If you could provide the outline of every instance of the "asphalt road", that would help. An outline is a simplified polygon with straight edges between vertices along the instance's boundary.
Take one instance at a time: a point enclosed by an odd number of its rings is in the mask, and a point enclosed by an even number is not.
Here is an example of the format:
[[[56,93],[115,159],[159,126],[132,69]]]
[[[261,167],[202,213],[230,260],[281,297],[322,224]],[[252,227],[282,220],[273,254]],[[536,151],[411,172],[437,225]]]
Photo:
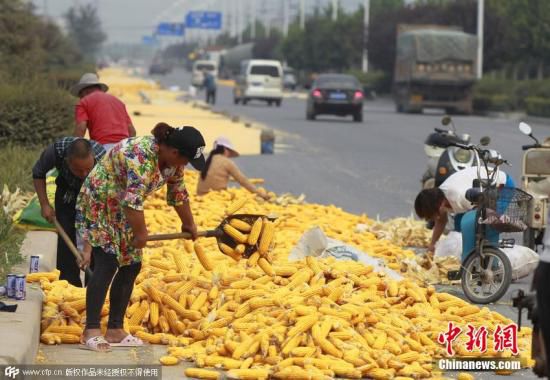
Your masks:
[[[393,103],[388,99],[366,101],[364,109],[364,122],[354,123],[350,117],[345,118],[326,116],[321,116],[315,121],[306,121],[305,116],[305,100],[296,98],[285,98],[280,108],[261,102],[251,102],[246,106],[233,104],[231,88],[219,85],[215,109],[246,118],[278,130],[276,155],[247,157],[239,157],[238,163],[248,176],[266,178],[266,187],[277,192],[305,193],[309,202],[332,203],[354,213],[365,213],[372,217],[379,216],[383,218],[408,215],[413,211],[413,201],[420,188],[420,179],[426,168],[427,161],[423,148],[423,142],[432,129],[439,126],[443,111],[430,110],[420,115],[399,114],[395,112]],[[491,147],[498,150],[514,166],[504,169],[517,180],[521,177],[521,145],[530,143],[530,139],[519,132],[517,121],[504,119],[473,116],[455,116],[454,121],[459,133],[469,133],[475,142],[485,135],[491,136]],[[156,78],[166,85],[177,85],[185,89],[189,84],[189,74],[182,70],[176,70],[169,75]],[[550,134],[550,130],[546,126],[533,124],[535,136],[544,136]],[[202,99],[202,92],[197,96]]]

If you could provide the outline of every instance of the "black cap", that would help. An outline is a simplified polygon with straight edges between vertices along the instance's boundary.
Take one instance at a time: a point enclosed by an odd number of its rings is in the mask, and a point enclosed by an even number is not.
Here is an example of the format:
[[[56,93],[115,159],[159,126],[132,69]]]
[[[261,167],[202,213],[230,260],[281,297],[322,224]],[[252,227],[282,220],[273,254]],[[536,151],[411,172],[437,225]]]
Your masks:
[[[200,171],[205,167],[205,159],[203,153],[205,146],[205,141],[201,133],[196,128],[189,126],[184,126],[186,127],[177,128],[167,137],[167,144],[179,150],[179,153],[189,159],[189,163],[196,169]]]

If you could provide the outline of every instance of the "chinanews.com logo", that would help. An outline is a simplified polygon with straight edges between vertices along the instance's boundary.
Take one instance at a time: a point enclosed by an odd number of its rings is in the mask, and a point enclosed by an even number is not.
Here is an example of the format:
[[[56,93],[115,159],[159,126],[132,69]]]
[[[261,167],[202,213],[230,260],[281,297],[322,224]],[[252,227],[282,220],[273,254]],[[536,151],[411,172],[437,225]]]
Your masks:
[[[19,375],[20,371],[18,368],[10,366],[9,366],[5,368],[4,373],[5,377],[9,378],[14,379]]]

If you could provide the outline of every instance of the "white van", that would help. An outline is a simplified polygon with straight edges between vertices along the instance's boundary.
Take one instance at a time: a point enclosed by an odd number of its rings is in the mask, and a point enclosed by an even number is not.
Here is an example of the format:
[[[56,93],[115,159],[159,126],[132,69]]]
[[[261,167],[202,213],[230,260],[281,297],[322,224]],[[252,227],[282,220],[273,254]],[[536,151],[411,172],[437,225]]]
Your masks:
[[[192,75],[191,84],[196,87],[202,87],[204,78],[204,74],[203,73],[205,70],[211,72],[216,79],[218,76],[218,67],[215,61],[202,60],[198,60],[194,62],[192,70]]]
[[[255,60],[241,61],[241,72],[236,82],[233,93],[234,97],[234,104],[241,102],[245,106],[249,100],[260,100],[265,101],[270,105],[274,102],[277,106],[281,105],[283,94],[283,71],[281,63],[276,60]]]

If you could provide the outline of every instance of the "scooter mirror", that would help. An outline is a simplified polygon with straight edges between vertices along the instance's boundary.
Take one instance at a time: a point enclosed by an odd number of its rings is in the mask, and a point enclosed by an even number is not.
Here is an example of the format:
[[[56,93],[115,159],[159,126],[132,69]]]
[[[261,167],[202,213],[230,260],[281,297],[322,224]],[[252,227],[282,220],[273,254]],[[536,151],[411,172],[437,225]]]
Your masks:
[[[489,145],[491,140],[490,137],[486,136],[484,136],[480,139],[480,143],[482,146],[486,146]]]
[[[442,125],[446,126],[450,124],[451,122],[451,117],[448,115],[446,115],[442,118],[441,123]]]
[[[519,126],[519,130],[524,134],[528,136],[530,136],[532,133],[532,128],[528,124],[524,122],[520,122]]]

